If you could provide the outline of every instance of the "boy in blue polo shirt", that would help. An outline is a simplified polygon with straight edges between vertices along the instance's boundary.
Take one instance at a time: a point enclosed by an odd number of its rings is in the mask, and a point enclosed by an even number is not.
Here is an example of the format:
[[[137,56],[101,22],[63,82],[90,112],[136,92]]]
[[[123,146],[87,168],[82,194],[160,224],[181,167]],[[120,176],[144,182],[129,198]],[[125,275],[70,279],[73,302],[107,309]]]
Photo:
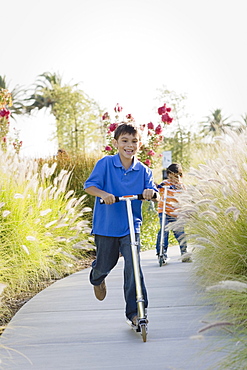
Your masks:
[[[92,234],[95,234],[95,241],[97,252],[96,259],[92,264],[92,268],[90,274],[90,281],[94,288],[94,292],[97,299],[102,300],[105,298],[106,294],[105,278],[118,262],[120,252],[124,258],[124,295],[126,303],[126,308],[125,313],[127,318],[135,324],[137,323],[137,313],[136,292],[132,258],[130,234],[127,211],[125,202],[119,202],[115,203],[115,196],[142,194],[144,199],[150,200],[157,190],[153,180],[152,171],[138,160],[135,156],[142,144],[140,130],[134,125],[129,123],[125,123],[118,126],[114,134],[114,144],[118,151],[117,155],[112,155],[106,156],[97,162],[91,174],[84,184],[84,188],[87,193],[96,197],[94,206]],[[139,251],[140,249],[140,229],[142,221],[142,216],[141,211],[142,201],[138,200],[132,200],[132,207],[134,226]],[[147,294],[143,277],[142,271],[140,266],[142,289],[146,309],[148,304]],[[100,204],[100,198],[102,198],[105,204]]]

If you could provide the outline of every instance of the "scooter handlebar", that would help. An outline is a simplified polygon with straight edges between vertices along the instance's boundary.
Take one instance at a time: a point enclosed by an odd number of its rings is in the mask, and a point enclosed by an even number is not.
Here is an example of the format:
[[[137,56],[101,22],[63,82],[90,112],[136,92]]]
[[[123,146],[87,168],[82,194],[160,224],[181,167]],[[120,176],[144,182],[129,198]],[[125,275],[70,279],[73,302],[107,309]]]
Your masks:
[[[136,195],[120,196],[115,196],[115,202],[119,202],[123,200],[129,199],[132,200],[136,199],[140,200],[144,200],[143,196],[142,194],[138,194]],[[157,192],[155,192],[152,198],[152,199],[156,199],[157,197]],[[100,199],[100,204],[105,204],[104,200],[102,199]]]
[[[142,194],[138,194],[137,197],[138,200],[144,200],[143,195]],[[157,197],[157,192],[155,192],[152,198],[152,199],[156,199]]]

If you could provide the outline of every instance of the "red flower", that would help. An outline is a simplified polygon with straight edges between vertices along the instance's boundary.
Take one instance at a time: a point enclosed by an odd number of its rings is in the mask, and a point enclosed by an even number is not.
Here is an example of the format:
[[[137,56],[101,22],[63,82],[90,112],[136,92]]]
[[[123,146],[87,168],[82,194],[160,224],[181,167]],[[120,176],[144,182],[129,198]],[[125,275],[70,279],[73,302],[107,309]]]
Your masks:
[[[115,107],[114,106],[114,111],[117,112],[121,112],[123,108],[117,103]]]
[[[112,147],[108,145],[105,147],[105,151],[111,151],[112,149]]]
[[[134,119],[132,115],[131,114],[127,114],[126,117],[128,120],[134,121]]]
[[[162,116],[162,121],[165,123],[170,124],[172,122],[172,118],[167,115],[172,109],[170,107],[166,107],[166,104],[162,105],[164,106],[158,108],[158,114]],[[166,117],[163,117],[164,116]]]
[[[147,125],[148,129],[154,129],[154,124],[151,122],[150,121]]]
[[[167,107],[166,109],[166,104],[164,104],[164,106],[158,108],[158,114],[161,115],[166,113]]]
[[[161,125],[160,124],[156,127],[155,132],[155,134],[158,135],[160,135],[162,132],[163,131]]]
[[[7,138],[5,137],[3,137],[2,140],[5,144],[7,142]]]
[[[145,164],[148,166],[151,166],[151,160],[150,159],[146,159],[144,163]]]
[[[107,113],[109,112],[105,112],[102,117],[102,120],[105,120],[110,118],[109,114]]]
[[[109,126],[109,130],[110,132],[114,132],[118,126],[118,123],[111,123]]]
[[[168,113],[166,113],[162,115],[162,122],[164,122],[166,124],[170,124],[173,120],[174,119],[170,117]]]
[[[147,155],[150,156],[154,156],[156,154],[152,149],[148,151]]]
[[[0,110],[0,116],[2,117],[6,117],[8,120],[10,113],[10,111],[5,109],[1,109],[3,110]]]

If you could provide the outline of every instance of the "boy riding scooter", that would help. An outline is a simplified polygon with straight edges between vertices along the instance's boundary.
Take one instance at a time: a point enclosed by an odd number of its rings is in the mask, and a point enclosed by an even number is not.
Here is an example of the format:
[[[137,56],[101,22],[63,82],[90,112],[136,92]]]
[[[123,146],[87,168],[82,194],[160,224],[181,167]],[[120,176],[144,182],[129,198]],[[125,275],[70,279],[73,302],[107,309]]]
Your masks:
[[[138,194],[142,194],[144,199],[151,200],[157,189],[154,183],[152,172],[149,168],[136,159],[136,155],[141,145],[141,134],[139,130],[134,124],[123,124],[119,125],[114,134],[114,144],[118,150],[118,154],[111,156],[106,156],[97,162],[91,174],[85,183],[84,188],[87,193],[96,196],[93,217],[93,225],[92,232],[95,236],[96,251],[97,249],[96,259],[92,264],[92,269],[90,273],[90,281],[94,288],[95,295],[97,299],[102,300],[106,297],[106,289],[105,278],[118,262],[120,252],[124,258],[124,295],[126,303],[125,315],[135,325],[138,318],[136,295],[136,290],[132,258],[130,234],[127,211],[125,202],[115,202],[115,196]],[[132,207],[134,228],[138,251],[140,250],[140,230],[142,219],[141,208],[142,204],[142,200],[132,200]],[[147,293],[139,260],[142,292],[146,309],[148,305]],[[105,204],[100,204],[100,198],[103,200]]]
[[[185,187],[181,180],[183,174],[181,165],[176,163],[172,163],[167,169],[167,179],[162,181],[158,186],[161,198],[158,204],[158,210],[160,222],[160,229],[157,236],[156,247],[156,253],[159,259],[160,257],[160,248],[161,236],[163,240],[163,257],[164,263],[166,263],[167,257],[168,241],[169,235],[169,231],[167,228],[168,224],[176,222],[177,218],[177,213],[176,202],[177,204],[176,194],[185,190]],[[187,253],[187,246],[185,233],[183,227],[179,227],[178,229],[174,229],[173,232],[179,244],[182,258],[182,262],[191,262],[191,260]],[[163,212],[163,207],[165,201],[165,212]],[[165,218],[162,226],[162,220],[164,216]],[[160,233],[163,232],[163,235]]]

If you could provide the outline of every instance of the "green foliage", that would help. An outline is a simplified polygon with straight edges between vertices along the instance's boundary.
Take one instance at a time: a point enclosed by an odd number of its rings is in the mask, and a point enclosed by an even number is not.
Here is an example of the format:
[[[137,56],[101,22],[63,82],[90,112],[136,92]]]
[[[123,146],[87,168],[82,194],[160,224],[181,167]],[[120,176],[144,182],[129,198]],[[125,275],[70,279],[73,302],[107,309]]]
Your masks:
[[[184,170],[189,169],[190,164],[192,155],[202,146],[201,139],[194,133],[193,135],[190,131],[186,131],[180,128],[175,132],[174,136],[170,137],[168,136],[164,138],[164,146],[165,150],[170,150],[172,153],[172,161],[181,164]]]
[[[155,249],[156,245],[157,234],[158,234],[160,227],[160,223],[158,214],[157,209],[157,203],[155,202],[150,202],[146,201],[144,202],[143,203],[142,210],[143,222],[141,228],[141,250],[143,251],[153,249]],[[169,247],[177,243],[177,241],[172,232],[170,232],[169,235]]]
[[[32,103],[26,106],[26,112],[30,113],[35,109],[50,108],[56,120],[56,137],[59,147],[74,153],[79,153],[80,151],[97,150],[102,144],[101,136],[102,136],[99,118],[102,113],[97,103],[78,87],[78,84],[70,85],[62,85],[62,79],[58,74],[45,73],[40,76],[36,83],[35,90],[26,101]]]
[[[235,351],[230,352],[227,361],[234,363],[233,369],[246,369],[247,348],[244,344],[247,334],[247,256],[246,252],[247,188],[247,145],[247,131],[238,135],[232,132],[210,146],[210,151],[200,151],[203,162],[190,170],[190,174],[193,178],[192,185],[188,185],[188,192],[179,198],[180,208],[179,222],[186,226],[191,245],[194,249],[194,261],[195,273],[213,296],[217,303],[217,313],[224,321],[228,320],[233,326],[231,330],[235,341],[239,341],[239,346],[236,351],[241,347],[242,357],[237,357]],[[244,366],[240,365],[245,357]]]
[[[144,201],[142,207],[143,222],[141,228],[141,249],[142,251],[155,248],[156,242],[157,234],[159,230],[159,218],[156,209],[155,204],[152,202]]]
[[[84,152],[94,144],[99,142],[100,130],[99,120],[100,112],[98,105],[76,86],[65,86],[53,85],[51,89],[43,89],[43,95],[46,99],[50,98],[54,103],[51,109],[51,113],[55,116],[56,122],[56,129],[58,144],[59,148],[64,148],[72,152],[77,153],[83,149]]]

